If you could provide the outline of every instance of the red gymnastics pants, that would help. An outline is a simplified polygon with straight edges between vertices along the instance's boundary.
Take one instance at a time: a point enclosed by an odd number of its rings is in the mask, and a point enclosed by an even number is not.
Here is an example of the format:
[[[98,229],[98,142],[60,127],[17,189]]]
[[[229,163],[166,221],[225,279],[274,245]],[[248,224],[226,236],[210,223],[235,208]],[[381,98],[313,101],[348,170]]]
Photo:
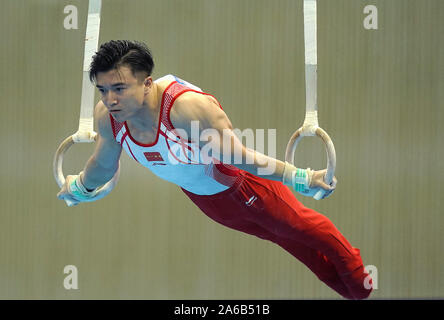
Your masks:
[[[307,266],[323,282],[342,296],[348,299],[366,299],[370,294],[371,290],[366,289],[364,283],[369,274],[365,272],[359,249],[353,247],[327,217],[311,209],[304,207],[296,198],[288,187],[279,182],[258,177],[240,169],[240,175],[235,184],[227,190],[214,195],[197,195],[182,189],[187,196],[209,217],[227,227],[247,233],[273,242],[280,246]],[[371,284],[371,280],[367,279],[367,283]]]

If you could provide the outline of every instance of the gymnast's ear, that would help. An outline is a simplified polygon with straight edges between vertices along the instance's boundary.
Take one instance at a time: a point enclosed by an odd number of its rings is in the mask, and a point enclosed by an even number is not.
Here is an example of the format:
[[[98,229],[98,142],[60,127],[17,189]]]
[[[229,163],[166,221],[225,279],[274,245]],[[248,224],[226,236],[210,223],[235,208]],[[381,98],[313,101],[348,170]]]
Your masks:
[[[143,81],[144,87],[144,92],[147,93],[148,93],[149,88],[150,89],[153,84],[153,78],[150,76],[146,77]]]

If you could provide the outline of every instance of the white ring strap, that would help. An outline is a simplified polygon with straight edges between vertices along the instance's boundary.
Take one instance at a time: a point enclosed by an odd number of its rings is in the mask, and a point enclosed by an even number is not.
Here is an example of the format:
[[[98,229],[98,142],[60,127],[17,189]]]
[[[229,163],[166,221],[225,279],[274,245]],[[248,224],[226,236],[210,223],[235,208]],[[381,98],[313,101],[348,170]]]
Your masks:
[[[84,55],[82,84],[81,107],[78,131],[64,140],[58,148],[55,154],[53,164],[53,173],[56,181],[60,188],[65,184],[65,178],[62,170],[64,154],[74,143],[88,143],[96,141],[97,133],[93,131],[94,121],[93,115],[94,111],[94,94],[95,90],[89,79],[89,67],[91,63],[93,54],[97,51],[100,27],[101,0],[90,0],[89,3]],[[91,198],[91,201],[100,199],[109,193],[114,187],[118,180],[120,172],[120,160],[119,165],[114,177],[98,190],[95,197]],[[69,200],[65,200],[69,207],[73,204]]]
[[[85,40],[85,46],[83,68],[81,107],[78,131],[73,136],[74,142],[93,142],[96,134],[93,129],[94,96],[95,90],[90,81],[89,76],[89,67],[92,61],[92,57],[97,50],[99,37],[100,25],[101,0],[90,0],[89,3],[87,24]]]
[[[317,91],[317,31],[316,27],[317,23],[317,15],[316,0],[304,0],[304,34],[305,56],[305,72],[306,94],[306,111],[304,123],[299,129],[294,132],[287,145],[285,159],[288,162],[294,164],[294,155],[298,144],[303,137],[308,136],[317,136],[321,138],[325,144],[327,155],[327,171],[324,180],[328,185],[333,181],[334,173],[336,166],[336,155],[333,143],[330,137],[323,129],[319,127],[318,120]],[[322,189],[315,194],[314,198],[318,200],[322,198],[326,191]]]

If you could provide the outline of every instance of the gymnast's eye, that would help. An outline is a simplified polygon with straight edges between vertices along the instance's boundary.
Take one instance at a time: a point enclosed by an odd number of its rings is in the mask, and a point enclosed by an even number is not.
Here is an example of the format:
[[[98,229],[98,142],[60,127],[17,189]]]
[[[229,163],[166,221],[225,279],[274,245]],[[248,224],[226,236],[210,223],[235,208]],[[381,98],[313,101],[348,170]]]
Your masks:
[[[119,87],[115,89],[116,91],[116,92],[120,93],[124,91],[126,89],[123,87]]]

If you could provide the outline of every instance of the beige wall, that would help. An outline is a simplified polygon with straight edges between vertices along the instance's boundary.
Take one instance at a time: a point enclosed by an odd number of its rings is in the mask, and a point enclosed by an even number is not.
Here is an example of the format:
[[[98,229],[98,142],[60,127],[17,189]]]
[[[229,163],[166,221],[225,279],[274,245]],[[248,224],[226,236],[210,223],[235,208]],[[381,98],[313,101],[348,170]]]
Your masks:
[[[339,298],[298,261],[275,245],[222,227],[203,215],[176,186],[165,183],[123,154],[121,180],[110,196],[95,203],[68,208],[54,197],[59,190],[52,176],[52,157],[62,139],[76,130],[79,112],[83,40],[86,23],[86,0],[4,0],[0,11],[1,63],[0,83],[2,118],[0,137],[2,152],[0,171],[0,299],[47,299],[134,298],[138,299]],[[444,132],[443,0],[333,0],[318,0],[318,44],[320,124],[332,137],[336,146],[338,189],[330,199],[318,202],[300,197],[303,203],[327,215],[361,252],[365,265],[375,265],[378,270],[378,288],[372,298],[444,298],[443,222]],[[287,139],[302,123],[304,115],[304,68],[302,0],[242,0],[138,1],[104,0],[100,42],[112,39],[135,39],[145,41],[152,49],[156,61],[155,78],[171,72],[217,96],[236,128],[277,129],[277,157],[283,160]],[[300,144],[296,159],[299,166],[324,167],[325,159],[322,143],[308,139]],[[81,170],[93,147],[81,145],[71,148],[65,162],[65,173],[75,173]],[[63,8],[70,3],[79,8],[79,30],[63,29]],[[63,288],[63,267],[72,264],[79,270],[79,289],[68,291]],[[365,30],[363,8],[368,4],[377,5],[379,16],[379,30]]]

